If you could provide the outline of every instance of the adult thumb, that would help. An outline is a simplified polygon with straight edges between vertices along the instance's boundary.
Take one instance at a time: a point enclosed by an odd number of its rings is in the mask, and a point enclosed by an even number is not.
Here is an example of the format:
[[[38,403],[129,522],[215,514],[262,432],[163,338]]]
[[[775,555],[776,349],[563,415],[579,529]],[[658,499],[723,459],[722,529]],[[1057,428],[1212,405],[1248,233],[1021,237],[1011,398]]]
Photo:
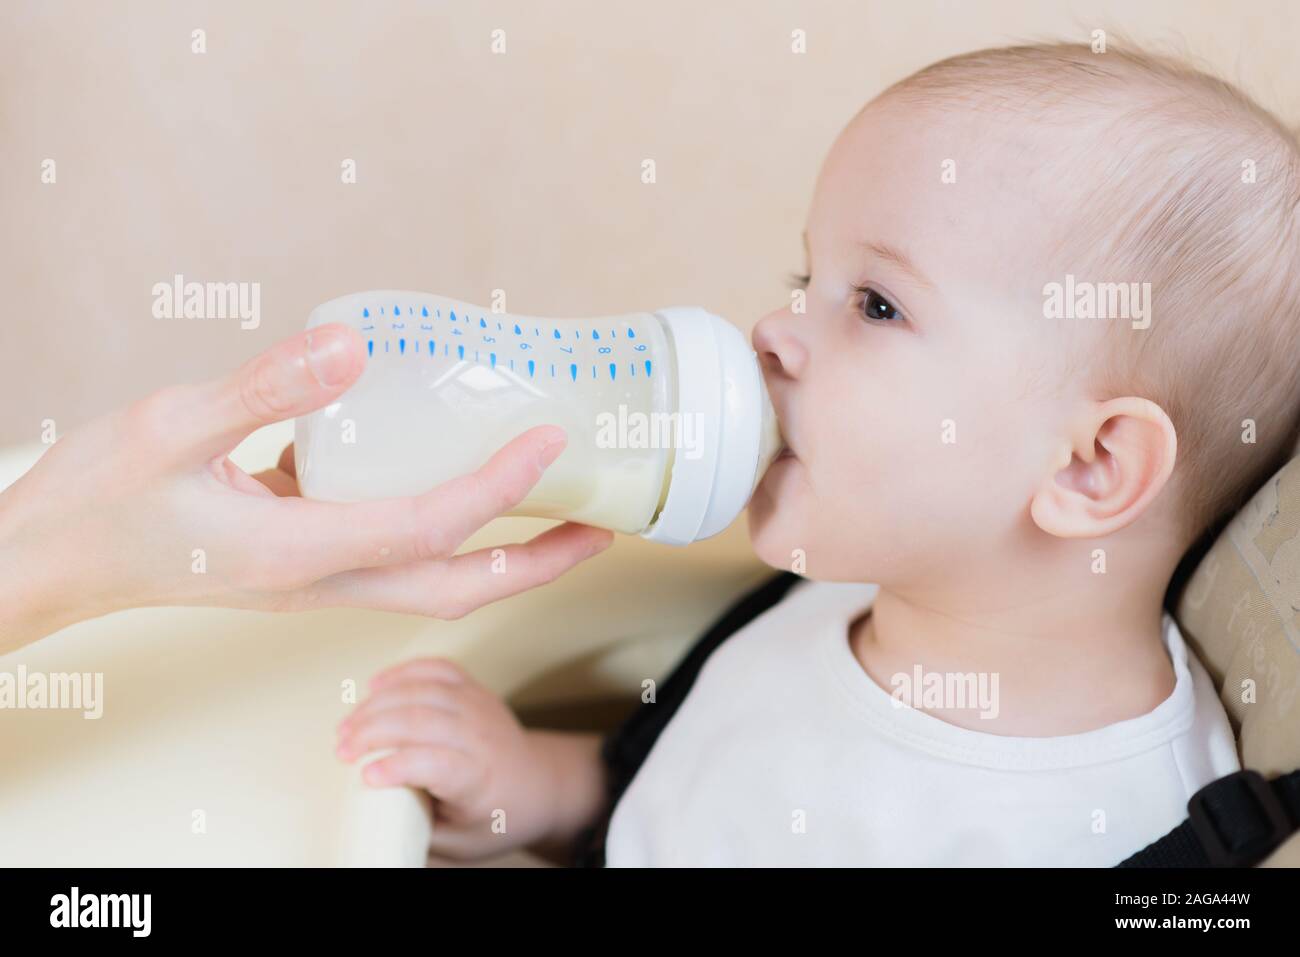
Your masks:
[[[194,388],[182,423],[189,435],[191,446],[206,458],[226,454],[257,428],[314,411],[338,397],[360,377],[366,362],[364,342],[360,334],[347,325],[336,323],[317,327],[286,340],[248,361],[232,375]]]

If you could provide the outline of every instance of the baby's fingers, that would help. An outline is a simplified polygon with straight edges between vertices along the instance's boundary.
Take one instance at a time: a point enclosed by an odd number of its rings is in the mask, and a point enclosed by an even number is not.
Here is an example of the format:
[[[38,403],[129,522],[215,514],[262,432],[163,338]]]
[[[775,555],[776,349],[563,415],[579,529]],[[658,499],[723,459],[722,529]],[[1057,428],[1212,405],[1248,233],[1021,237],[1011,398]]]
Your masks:
[[[364,723],[380,712],[409,706],[420,705],[451,714],[456,714],[463,710],[454,686],[429,680],[397,682],[381,689],[356,707],[353,712],[339,723],[338,730],[340,737],[351,734]]]
[[[425,704],[406,704],[397,707],[363,713],[355,723],[341,730],[336,753],[345,760],[350,760],[373,751],[421,745],[433,745],[464,749],[465,743],[460,721],[457,716],[446,710]]]
[[[372,690],[377,690],[387,685],[400,681],[430,680],[444,682],[450,684],[462,684],[471,679],[455,662],[445,658],[418,658],[406,661],[377,672],[370,680],[369,685]]]
[[[367,784],[376,787],[406,786],[423,788],[439,800],[454,802],[467,800],[481,781],[481,766],[464,753],[448,747],[415,747],[406,748],[372,762],[364,768],[362,776]]]

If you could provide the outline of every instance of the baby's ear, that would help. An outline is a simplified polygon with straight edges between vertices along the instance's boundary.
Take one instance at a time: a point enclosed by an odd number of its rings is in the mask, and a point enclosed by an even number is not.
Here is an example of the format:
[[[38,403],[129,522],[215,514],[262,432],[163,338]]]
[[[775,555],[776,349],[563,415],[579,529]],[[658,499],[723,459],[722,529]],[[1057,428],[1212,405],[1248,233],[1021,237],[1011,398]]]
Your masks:
[[[1030,514],[1040,530],[1064,538],[1099,538],[1120,530],[1135,520],[1154,500],[1171,476],[1176,456],[1176,431],[1164,409],[1145,398],[1125,397],[1092,404],[1082,410],[1053,467],[1031,499]]]

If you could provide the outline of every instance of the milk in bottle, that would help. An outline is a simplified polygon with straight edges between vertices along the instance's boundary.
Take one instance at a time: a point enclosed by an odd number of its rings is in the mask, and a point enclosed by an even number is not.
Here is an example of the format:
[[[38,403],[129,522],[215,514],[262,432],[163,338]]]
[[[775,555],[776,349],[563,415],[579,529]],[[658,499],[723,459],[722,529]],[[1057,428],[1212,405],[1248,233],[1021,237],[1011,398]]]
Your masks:
[[[408,291],[373,291],[343,296],[315,308],[307,326],[346,322],[364,337],[369,360],[359,380],[335,402],[297,421],[294,447],[301,494],[316,499],[351,501],[420,494],[453,477],[476,470],[503,444],[535,425],[556,424],[567,432],[568,443],[521,504],[505,514],[564,519],[680,545],[717,534],[738,515],[781,445],[777,423],[754,354],[737,328],[700,308],[682,307],[601,318],[553,319],[494,312],[442,296]]]

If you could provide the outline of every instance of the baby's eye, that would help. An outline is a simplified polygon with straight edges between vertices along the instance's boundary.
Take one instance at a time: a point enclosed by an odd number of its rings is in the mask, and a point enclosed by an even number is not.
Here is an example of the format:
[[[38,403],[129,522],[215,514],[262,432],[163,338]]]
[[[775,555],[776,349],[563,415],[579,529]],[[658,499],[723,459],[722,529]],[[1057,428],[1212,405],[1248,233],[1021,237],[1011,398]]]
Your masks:
[[[792,289],[807,289],[811,278],[809,274],[796,274],[792,273],[789,277],[789,283]]]
[[[904,320],[904,317],[889,300],[870,287],[855,287],[858,294],[859,304],[858,308],[866,318],[884,321]]]

